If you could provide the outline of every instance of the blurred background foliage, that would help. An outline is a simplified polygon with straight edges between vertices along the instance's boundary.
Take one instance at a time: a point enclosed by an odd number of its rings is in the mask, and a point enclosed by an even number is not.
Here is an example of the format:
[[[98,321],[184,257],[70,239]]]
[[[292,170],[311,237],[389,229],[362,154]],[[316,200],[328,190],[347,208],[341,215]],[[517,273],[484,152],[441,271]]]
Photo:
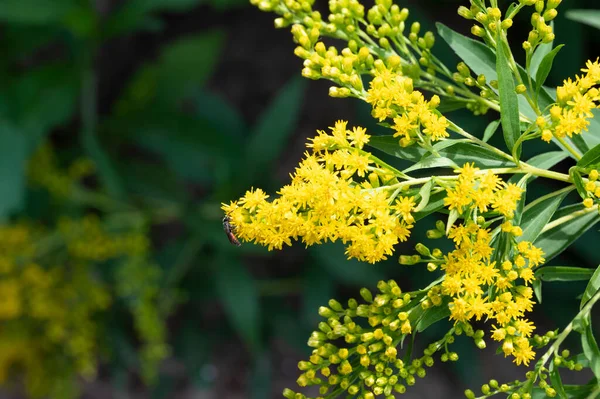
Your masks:
[[[0,397],[105,398],[266,398],[275,397],[296,379],[296,361],[308,351],[304,342],[318,321],[317,307],[333,297],[343,300],[384,278],[395,278],[408,288],[422,285],[429,278],[423,269],[400,267],[395,259],[373,266],[345,260],[340,246],[326,245],[305,250],[299,245],[274,254],[249,245],[232,248],[222,231],[220,203],[236,198],[253,185],[274,193],[303,154],[305,138],[343,118],[379,132],[362,103],[327,98],[327,82],[306,83],[299,78],[300,62],[294,58],[291,36],[272,27],[272,17],[250,7],[245,0],[1,0],[0,5],[0,328]],[[452,367],[437,367],[425,385],[410,392],[413,397],[451,397],[486,378],[516,378],[507,361],[493,356],[494,348],[477,352],[467,341],[456,343],[462,360]],[[552,73],[553,84],[575,74],[587,59],[598,56],[596,31],[565,19],[563,12],[557,22],[557,43],[566,43]],[[573,298],[584,286],[546,284],[538,322],[550,329],[565,324],[578,302]],[[454,14],[460,0],[424,0],[402,2],[427,29],[438,19],[465,33],[470,28]],[[599,233],[592,231],[575,244],[555,265],[597,266]],[[481,133],[494,116],[475,118],[459,110],[451,117],[468,130]],[[425,345],[444,329],[434,326],[417,339],[417,345]],[[435,218],[418,225],[412,243],[422,241]],[[452,66],[458,61],[441,41],[436,52]],[[570,0],[562,8],[593,8],[594,1]],[[527,147],[529,157],[541,151],[542,142]],[[539,193],[549,190],[540,184],[535,189]]]

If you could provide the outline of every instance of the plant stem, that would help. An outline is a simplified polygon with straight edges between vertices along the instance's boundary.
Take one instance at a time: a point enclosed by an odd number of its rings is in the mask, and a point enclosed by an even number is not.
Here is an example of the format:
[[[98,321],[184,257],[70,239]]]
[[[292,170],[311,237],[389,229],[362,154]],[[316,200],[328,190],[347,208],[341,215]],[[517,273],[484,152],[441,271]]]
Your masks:
[[[566,150],[570,152],[574,157],[576,160],[580,160],[582,157],[579,153],[572,148],[564,139],[565,138],[560,138],[556,137],[557,141],[559,141],[560,144],[564,146]]]
[[[547,224],[542,230],[540,234],[542,234],[554,228],[570,221],[584,215],[588,214],[592,212],[598,212],[598,205],[595,206],[578,211],[572,213]]]

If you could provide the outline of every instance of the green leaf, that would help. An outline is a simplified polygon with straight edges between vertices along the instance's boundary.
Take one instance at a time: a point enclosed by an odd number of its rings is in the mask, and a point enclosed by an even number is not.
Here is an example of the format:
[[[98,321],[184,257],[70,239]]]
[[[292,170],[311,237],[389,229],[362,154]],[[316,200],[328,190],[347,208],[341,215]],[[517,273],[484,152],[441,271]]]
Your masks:
[[[595,165],[600,164],[600,144],[599,144],[586,153],[584,155],[577,163],[577,166],[581,168],[592,167]]]
[[[150,14],[154,12],[166,11],[181,12],[187,10],[200,3],[203,0],[129,0],[122,3],[120,7],[110,15],[104,24],[103,35],[107,38],[125,34],[140,29],[147,29],[154,30],[161,26],[160,22],[153,18]]]
[[[467,103],[464,101],[459,100],[452,98],[444,98],[436,109],[441,113],[444,114],[465,108]]]
[[[569,174],[576,188],[582,199],[586,199],[588,196],[587,189],[585,188],[585,184],[577,167],[575,166],[571,168],[570,167]]]
[[[415,212],[413,216],[414,216],[416,221],[423,219],[423,218],[444,208],[444,199],[446,195],[445,191],[444,191],[431,195],[427,206],[419,212]]]
[[[532,286],[538,303],[541,304],[542,304],[542,285],[541,280],[536,279],[536,280],[533,281]]]
[[[594,109],[592,112],[594,116],[590,120],[589,131],[581,135],[584,140],[587,144],[589,148],[593,148],[600,145],[600,110]]]
[[[488,168],[507,167],[514,166],[514,163],[492,151],[474,144],[460,141],[455,143],[450,147],[441,149],[438,152],[440,156],[453,161],[457,165],[461,166],[468,162],[474,162],[477,167],[484,168]],[[403,148],[398,144],[398,140],[392,136],[375,136],[370,139],[369,146],[375,148],[395,157],[416,163],[421,161],[428,152],[427,150],[415,145],[409,147]]]
[[[451,228],[458,219],[460,215],[459,212],[455,209],[454,209],[450,211],[446,225],[446,235],[448,235],[450,231]]]
[[[246,146],[247,171],[250,175],[250,184],[255,182],[255,179],[268,173],[272,164],[282,152],[295,128],[300,114],[305,88],[305,81],[299,78],[294,78],[284,87],[262,115],[254,128],[249,141]]]
[[[538,46],[534,53],[530,62],[529,72],[532,77],[537,75],[538,70],[542,61],[546,56],[548,54],[552,51],[553,47],[553,42],[549,43],[543,43]]]
[[[425,156],[421,161],[416,163],[412,166],[404,170],[403,169],[403,173],[409,173],[415,170],[421,170],[435,168],[450,168],[454,169],[459,166],[452,160],[448,158],[432,155],[430,156]]]
[[[535,245],[543,250],[545,254],[545,258],[547,262],[564,251],[569,246],[590,228],[600,221],[600,215],[596,212],[588,212],[574,216],[572,220],[558,225],[540,234],[534,243]],[[583,205],[578,205],[562,208],[554,214],[554,220],[558,219],[576,212],[583,209]]]
[[[7,23],[14,23],[34,25],[50,24],[61,22],[69,12],[76,4],[73,0],[55,0],[51,1],[43,0],[2,0],[0,3],[0,21]]]
[[[334,279],[337,280],[331,273],[324,272],[323,267],[324,263],[319,261],[313,262],[311,257],[303,270],[301,298],[302,304],[301,312],[299,316],[303,323],[307,325],[316,325],[322,320],[318,313],[318,308],[328,302],[335,294],[335,288]]]
[[[545,282],[568,281],[586,281],[590,279],[594,272],[593,269],[577,267],[559,266],[546,266],[536,270],[535,277]]]
[[[549,198],[534,205],[526,209],[523,215],[521,226],[523,233],[517,240],[519,242],[524,241],[535,242],[543,229],[551,219],[554,214],[568,193],[563,193],[563,194]]]
[[[168,44],[162,51],[159,63],[158,76],[158,95],[161,101],[173,102],[189,96],[195,91],[203,86],[215,69],[218,61],[224,40],[224,34],[220,29],[192,36],[184,37]]]
[[[586,326],[584,332],[581,336],[581,340],[583,351],[585,355],[589,362],[589,366],[592,371],[597,379],[600,379],[600,350],[597,343],[592,330],[591,316],[588,314],[586,318]]]
[[[600,29],[600,10],[592,10],[587,9],[583,10],[570,10],[566,12],[566,17],[571,20],[585,24],[595,28]]]
[[[115,168],[113,161],[103,147],[97,135],[97,92],[98,94],[96,79],[92,73],[88,71],[83,79],[82,100],[82,144],[85,150],[95,164],[100,181],[110,195],[115,198],[124,199],[126,192],[120,177]]]
[[[484,74],[488,81],[497,80],[498,76],[495,65],[495,56],[493,51],[486,45],[478,41],[474,40],[454,31],[443,24],[437,22],[436,26],[439,34],[454,51],[470,68],[476,75]]]
[[[483,140],[484,142],[488,142],[493,136],[496,132],[501,123],[499,119],[490,123],[486,128],[484,133]]]
[[[419,192],[419,196],[421,197],[421,200],[419,204],[414,210],[414,212],[419,212],[423,210],[428,204],[430,198],[431,190],[433,186],[432,180],[431,180],[424,184]]]
[[[521,134],[519,116],[519,109],[518,96],[516,92],[516,87],[513,75],[508,59],[509,50],[504,42],[502,42],[497,52],[497,61],[496,68],[498,75],[500,104],[501,112],[501,120],[505,141],[509,150],[512,152],[516,142]]]
[[[600,290],[600,265],[593,273],[587,286],[583,294],[581,299],[580,308],[583,308],[588,301]]]
[[[535,156],[528,160],[527,163],[538,168],[545,169],[550,169],[567,158],[568,158],[568,154],[562,151],[552,151]]]
[[[340,242],[333,244],[329,244],[310,247],[310,254],[338,281],[343,282],[347,284],[359,286],[370,285],[376,285],[378,281],[384,279],[383,274],[375,269],[369,264],[353,259],[348,260],[344,255],[344,247]]]
[[[7,216],[12,212],[19,210],[23,204],[24,198],[26,178],[25,177],[25,170],[28,154],[26,137],[19,131],[6,122],[0,122],[0,221],[6,221]]]
[[[567,399],[568,397],[565,391],[561,378],[558,367],[555,367],[554,362],[551,360],[549,370],[549,375],[552,387],[554,388],[559,398],[563,399]]]
[[[225,310],[230,322],[237,332],[247,345],[250,350],[257,353],[261,345],[260,339],[261,319],[258,290],[254,279],[243,265],[235,258],[230,256],[221,258],[216,262],[214,270],[215,281],[218,297]]]
[[[417,323],[416,328],[416,332],[421,332],[425,330],[430,326],[439,321],[447,318],[450,314],[450,310],[448,306],[449,298],[445,297],[441,304],[427,309]]]
[[[536,74],[535,82],[536,84],[536,92],[540,89],[545,82],[549,75],[553,65],[555,57],[564,45],[561,44],[553,49],[553,50],[544,57],[542,61]]]

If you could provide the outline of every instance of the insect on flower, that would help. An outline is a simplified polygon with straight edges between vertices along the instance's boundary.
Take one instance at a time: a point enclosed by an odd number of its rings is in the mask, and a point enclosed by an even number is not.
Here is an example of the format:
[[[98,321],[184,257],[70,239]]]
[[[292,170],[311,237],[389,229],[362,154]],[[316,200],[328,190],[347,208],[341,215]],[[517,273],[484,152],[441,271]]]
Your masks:
[[[223,228],[231,244],[235,245],[236,246],[240,246],[241,244],[234,234],[233,231],[234,231],[236,227],[231,224],[231,220],[229,216],[225,216],[223,219]]]

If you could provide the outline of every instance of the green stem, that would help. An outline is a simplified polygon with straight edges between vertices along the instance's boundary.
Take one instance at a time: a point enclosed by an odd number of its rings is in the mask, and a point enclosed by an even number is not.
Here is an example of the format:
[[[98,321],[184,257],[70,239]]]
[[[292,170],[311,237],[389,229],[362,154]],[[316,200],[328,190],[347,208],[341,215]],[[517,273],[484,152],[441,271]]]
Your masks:
[[[576,160],[580,160],[582,157],[582,155],[581,155],[570,146],[564,139],[565,138],[560,138],[556,137],[557,141],[559,141],[560,144],[565,147],[565,149],[571,153],[574,157]]]
[[[448,121],[450,130],[451,130],[470,140],[479,145],[485,148],[510,161],[514,161],[512,156],[506,153],[476,137],[467,132],[459,126],[452,121]]]
[[[561,218],[557,219],[550,223],[549,223],[542,229],[541,234],[542,234],[556,227],[569,222],[574,219],[578,218],[578,217],[586,215],[592,212],[598,212],[598,205],[578,211],[572,213]]]

